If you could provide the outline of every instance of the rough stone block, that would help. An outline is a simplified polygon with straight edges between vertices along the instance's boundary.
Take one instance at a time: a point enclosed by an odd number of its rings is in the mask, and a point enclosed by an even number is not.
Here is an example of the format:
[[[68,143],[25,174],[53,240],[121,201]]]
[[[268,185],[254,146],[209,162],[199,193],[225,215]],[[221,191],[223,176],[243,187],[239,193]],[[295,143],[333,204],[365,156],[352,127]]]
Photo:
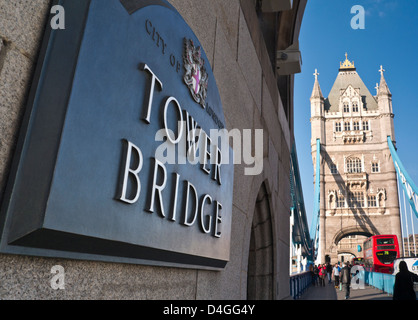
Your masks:
[[[167,300],[193,300],[196,295],[196,270],[139,266],[127,264],[116,264],[95,262],[40,258],[4,255],[0,255],[0,262],[0,298],[5,299],[42,300],[146,300],[154,299]],[[54,275],[51,271],[51,267],[59,265],[64,268],[64,280],[65,290],[52,290],[51,281]]]
[[[248,85],[248,88],[258,108],[261,110],[261,98],[262,94],[261,90],[262,82],[262,72],[257,53],[256,51],[242,11],[241,12],[239,30],[238,54],[238,58],[237,60],[240,66],[245,79]]]
[[[238,34],[239,16],[240,12],[240,7],[239,0],[227,0],[229,1],[221,0],[214,0],[213,3],[214,3],[213,7],[215,11],[217,16],[217,20],[221,25],[226,38],[229,44],[231,52],[236,56],[237,52]]]
[[[272,173],[273,177],[272,176],[274,188],[275,191],[278,191],[278,182],[279,178],[278,174],[278,160],[279,162],[278,154],[275,147],[274,147],[273,143],[270,138],[269,145],[269,159]]]
[[[18,51],[10,48],[3,44],[0,54],[2,58],[2,67],[0,71],[0,138],[0,188],[3,188],[6,176],[6,169],[12,155],[13,146],[15,145],[21,118],[23,112],[26,95],[28,91],[28,85],[31,74],[32,64],[30,60]]]
[[[36,54],[49,11],[50,4],[51,0],[16,0],[12,1],[6,0],[0,0],[0,37],[4,38],[13,43],[20,50],[30,57],[34,57]]]
[[[235,129],[240,129],[252,128],[253,122],[253,115],[254,103],[250,93],[248,92],[248,88],[245,80],[235,59],[230,50],[225,36],[222,29],[218,24],[217,28],[214,67],[213,71],[216,79],[223,106],[225,117],[229,126],[227,128],[228,130]]]
[[[198,271],[197,290],[197,300],[238,300],[246,298],[246,273],[242,273],[242,267],[248,265],[248,257],[242,253],[246,251],[246,242],[244,239],[246,236],[246,230],[248,230],[248,221],[245,214],[235,206],[233,206],[233,221],[234,221],[231,232],[231,246],[230,261],[228,262],[224,271],[220,273],[216,272],[200,270]],[[245,295],[241,295],[244,291]]]
[[[212,1],[198,0],[170,0],[171,4],[177,9],[196,35],[205,51],[211,65],[213,68],[216,24],[216,17],[213,10]]]

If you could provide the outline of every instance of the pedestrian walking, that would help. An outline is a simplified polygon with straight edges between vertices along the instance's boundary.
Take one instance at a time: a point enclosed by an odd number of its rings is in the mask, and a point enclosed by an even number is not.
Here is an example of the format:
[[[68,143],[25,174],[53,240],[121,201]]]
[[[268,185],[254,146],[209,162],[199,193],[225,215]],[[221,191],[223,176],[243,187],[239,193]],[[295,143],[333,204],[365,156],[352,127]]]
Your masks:
[[[318,285],[321,286],[322,286],[322,266],[320,263],[318,266]]]
[[[311,276],[311,285],[315,285],[315,278],[314,269],[314,265],[311,264],[309,267],[309,271]]]
[[[344,266],[341,271],[340,276],[341,281],[343,286],[345,290],[345,299],[348,299],[350,295],[350,290],[351,278],[350,269],[347,262],[346,264],[345,262]]]
[[[320,286],[325,286],[326,269],[326,267],[324,263],[323,265],[319,265],[319,278]]]
[[[339,285],[340,268],[337,262],[334,267],[332,271],[334,279],[334,285],[336,289],[337,287],[338,289]]]
[[[331,284],[332,268],[331,264],[328,262],[327,261],[326,268],[328,280],[328,284]]]
[[[414,289],[414,282],[418,282],[418,275],[410,272],[405,261],[401,261],[399,264],[399,272],[396,274],[395,279],[393,298],[393,300],[416,300],[416,295]]]
[[[319,268],[316,264],[314,267],[314,281],[315,287],[318,283],[319,273]]]

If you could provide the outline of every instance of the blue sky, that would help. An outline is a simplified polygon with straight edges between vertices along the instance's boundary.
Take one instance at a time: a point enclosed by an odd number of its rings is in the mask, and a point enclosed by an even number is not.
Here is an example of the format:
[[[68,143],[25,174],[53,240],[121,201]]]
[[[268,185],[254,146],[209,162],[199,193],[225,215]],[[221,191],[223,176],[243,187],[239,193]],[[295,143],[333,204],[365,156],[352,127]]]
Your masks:
[[[327,97],[337,76],[340,61],[344,61],[346,51],[350,61],[354,61],[357,71],[370,92],[375,95],[375,85],[380,82],[379,68],[382,64],[385,71],[385,78],[392,93],[396,139],[399,156],[410,176],[418,185],[418,18],[418,0],[401,1],[385,0],[309,0],[306,8],[299,40],[303,63],[301,73],[295,76],[295,135],[305,202],[309,224],[312,220],[314,181],[310,141],[311,137],[310,126],[310,97],[314,82],[313,72],[318,68],[320,86],[325,97]],[[365,29],[352,29],[350,23],[355,14],[351,14],[351,8],[356,5],[362,5],[365,11]],[[415,230],[418,234],[418,219],[415,218]]]

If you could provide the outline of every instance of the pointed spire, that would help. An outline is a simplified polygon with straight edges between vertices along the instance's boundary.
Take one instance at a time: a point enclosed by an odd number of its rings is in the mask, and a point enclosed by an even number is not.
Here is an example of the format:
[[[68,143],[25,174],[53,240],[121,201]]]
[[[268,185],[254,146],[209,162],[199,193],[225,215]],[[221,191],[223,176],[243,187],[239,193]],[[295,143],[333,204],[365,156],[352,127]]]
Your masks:
[[[317,70],[318,69],[315,69],[315,73],[313,74],[315,77],[315,81],[319,80],[318,79],[319,74]]]
[[[317,69],[315,69],[315,73],[313,75],[315,76],[315,80],[314,87],[312,93],[311,98],[323,98],[323,95],[321,90],[320,87],[319,83],[318,78],[319,73],[318,73]]]
[[[383,67],[381,64],[379,71],[379,72],[381,75],[381,77],[384,77],[384,72],[387,70],[383,69]]]
[[[382,65],[381,64],[379,71],[381,75],[380,85],[379,86],[378,93],[379,97],[381,95],[386,95],[391,96],[391,93],[386,82],[384,75],[385,70],[384,70]]]

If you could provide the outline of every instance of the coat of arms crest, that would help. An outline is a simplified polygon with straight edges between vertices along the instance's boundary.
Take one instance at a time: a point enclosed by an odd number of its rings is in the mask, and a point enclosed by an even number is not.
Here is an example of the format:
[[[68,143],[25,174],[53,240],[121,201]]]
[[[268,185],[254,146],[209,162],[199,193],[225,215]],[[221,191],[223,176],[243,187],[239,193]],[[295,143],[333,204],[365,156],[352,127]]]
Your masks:
[[[205,68],[204,64],[205,62],[201,56],[201,48],[199,47],[196,48],[192,40],[184,38],[184,53],[183,58],[185,73],[183,78],[185,83],[188,87],[194,100],[204,108],[207,95],[208,83],[208,75]]]

